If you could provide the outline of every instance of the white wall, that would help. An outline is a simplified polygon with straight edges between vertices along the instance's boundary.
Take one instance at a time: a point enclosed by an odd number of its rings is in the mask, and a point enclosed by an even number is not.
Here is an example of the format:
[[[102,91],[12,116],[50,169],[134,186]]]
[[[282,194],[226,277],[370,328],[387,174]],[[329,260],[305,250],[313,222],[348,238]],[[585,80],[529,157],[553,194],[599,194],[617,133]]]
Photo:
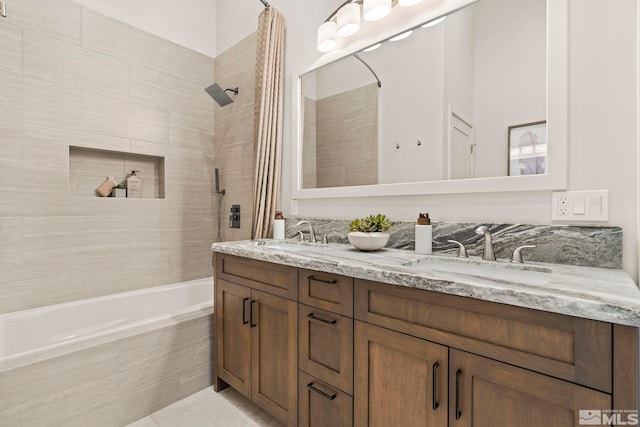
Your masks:
[[[569,190],[608,189],[610,197],[610,225],[621,226],[624,231],[624,268],[637,280],[638,262],[637,225],[638,209],[637,200],[638,194],[636,126],[638,118],[636,112],[637,77],[636,60],[637,4],[633,1],[618,2],[615,7],[603,7],[601,0],[570,0],[569,153]],[[287,22],[286,57],[285,110],[283,160],[282,206],[285,213],[323,217],[346,218],[382,211],[394,219],[414,220],[418,211],[428,210],[435,221],[481,221],[516,222],[546,224],[551,222],[551,192],[532,192],[362,198],[299,200],[292,205],[291,198],[292,179],[291,88],[293,70],[299,71],[320,57],[315,45],[316,28],[341,1],[320,2],[313,0],[272,0],[272,4],[284,14]],[[218,51],[236,43],[256,28],[256,16],[260,9],[258,0],[236,0],[218,3]],[[594,22],[599,28],[594,32]]]
[[[506,176],[508,159],[506,147],[508,126],[546,120],[546,0],[494,0],[477,4],[474,20],[474,53],[476,57],[474,73],[474,142],[478,143],[475,154],[475,177]]]
[[[183,0],[179,1],[171,0],[74,0],[75,2],[113,18],[211,57],[216,57],[216,0]]]

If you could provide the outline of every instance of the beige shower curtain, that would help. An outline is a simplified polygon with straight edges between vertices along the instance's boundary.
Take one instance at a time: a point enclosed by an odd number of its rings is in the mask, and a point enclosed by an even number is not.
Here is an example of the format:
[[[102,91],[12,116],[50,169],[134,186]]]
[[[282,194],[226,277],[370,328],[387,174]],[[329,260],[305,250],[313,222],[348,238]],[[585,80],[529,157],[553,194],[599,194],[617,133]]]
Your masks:
[[[260,14],[257,37],[256,74],[254,120],[254,157],[255,161],[253,197],[254,202],[252,238],[264,238],[272,236],[275,211],[279,209],[280,189],[283,108],[284,30],[285,32],[284,18],[274,7],[268,7]]]

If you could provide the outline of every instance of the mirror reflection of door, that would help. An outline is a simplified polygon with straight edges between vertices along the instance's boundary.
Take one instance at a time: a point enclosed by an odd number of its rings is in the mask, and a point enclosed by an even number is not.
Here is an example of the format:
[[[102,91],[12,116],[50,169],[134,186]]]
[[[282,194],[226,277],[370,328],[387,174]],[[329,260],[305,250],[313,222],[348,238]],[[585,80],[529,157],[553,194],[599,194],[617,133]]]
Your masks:
[[[449,174],[448,179],[466,179],[474,177],[474,152],[476,147],[473,141],[473,126],[464,120],[455,113],[451,112],[449,136],[448,147],[449,145]]]

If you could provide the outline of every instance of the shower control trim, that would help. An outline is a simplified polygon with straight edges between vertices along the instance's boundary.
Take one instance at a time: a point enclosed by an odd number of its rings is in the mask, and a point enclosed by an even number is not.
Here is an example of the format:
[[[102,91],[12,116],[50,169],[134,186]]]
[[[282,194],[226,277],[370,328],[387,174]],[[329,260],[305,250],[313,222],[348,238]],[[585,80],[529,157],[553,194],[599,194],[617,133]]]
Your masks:
[[[232,205],[230,211],[231,211],[229,227],[232,228],[240,228],[240,205]]]

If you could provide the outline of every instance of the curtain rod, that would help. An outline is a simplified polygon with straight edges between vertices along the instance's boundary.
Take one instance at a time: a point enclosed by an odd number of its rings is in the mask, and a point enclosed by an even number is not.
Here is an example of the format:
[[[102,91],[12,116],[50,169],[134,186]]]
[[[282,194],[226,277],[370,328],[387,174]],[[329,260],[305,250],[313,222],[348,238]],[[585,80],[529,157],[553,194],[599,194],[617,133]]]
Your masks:
[[[263,4],[265,7],[266,8],[270,7],[269,3],[265,0],[260,0]]]

